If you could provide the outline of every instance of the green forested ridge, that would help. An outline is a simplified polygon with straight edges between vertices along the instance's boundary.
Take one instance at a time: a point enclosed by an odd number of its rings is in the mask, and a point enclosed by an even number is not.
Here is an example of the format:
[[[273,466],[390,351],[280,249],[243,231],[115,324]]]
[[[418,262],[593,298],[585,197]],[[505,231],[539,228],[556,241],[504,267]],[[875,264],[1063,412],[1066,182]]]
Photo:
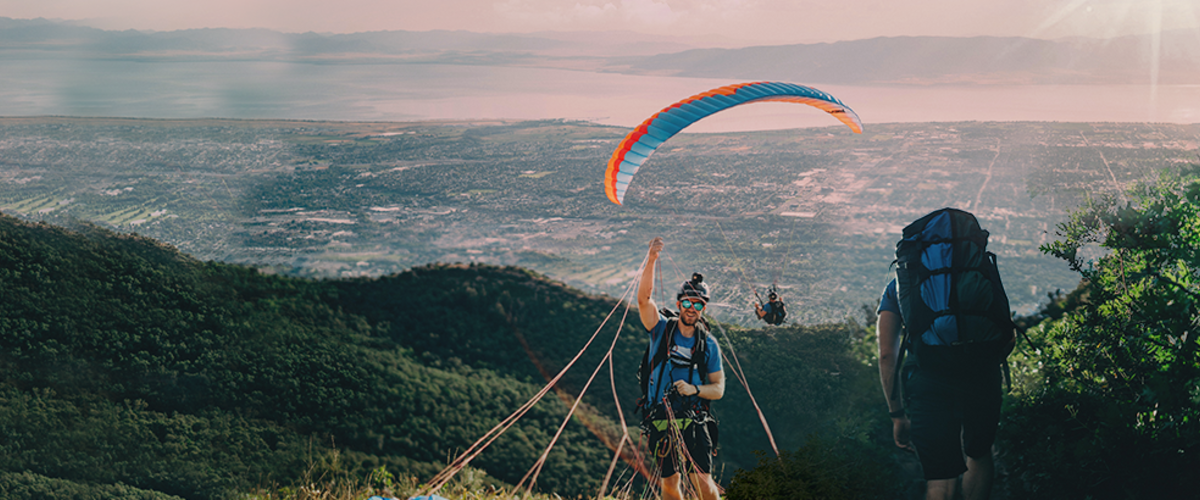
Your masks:
[[[485,266],[435,265],[377,279],[319,281],[263,274],[251,268],[197,261],[153,240],[83,225],[70,229],[0,217],[0,349],[0,368],[4,382],[0,396],[0,471],[23,472],[81,484],[118,484],[190,498],[212,498],[263,484],[290,484],[337,449],[342,470],[362,474],[378,466],[423,480],[521,404],[575,355],[617,303],[614,299],[586,295],[522,269]],[[879,420],[862,409],[873,394],[871,369],[855,351],[864,330],[847,325],[728,331],[781,447],[797,448],[810,433],[828,431],[865,437]],[[605,369],[586,399],[592,431],[572,422],[552,453],[538,484],[546,490],[567,494],[590,492],[600,481],[612,455],[592,433],[619,434]],[[550,396],[472,464],[503,481],[514,483],[529,469],[565,415],[565,406]],[[726,398],[714,406],[722,421],[721,477],[727,482],[736,469],[750,467],[769,445],[744,391],[731,376]],[[615,350],[615,381],[630,424],[635,426],[636,368],[647,341],[633,310]],[[561,386],[566,394],[577,394],[611,342],[625,311],[620,308]]]
[[[179,497],[123,485],[88,485],[61,479],[56,479],[28,472],[16,473],[0,472],[0,497],[10,500],[38,500],[52,498],[68,498],[74,500],[178,500]]]
[[[364,318],[341,311],[338,286],[333,283],[263,275],[249,268],[198,262],[149,239],[114,234],[86,226],[76,233],[45,225],[29,225],[4,216],[0,221],[0,323],[3,379],[0,469],[90,483],[126,484],[190,498],[214,498],[232,490],[270,482],[287,483],[299,478],[305,467],[336,446],[346,468],[366,470],[382,465],[417,476],[431,476],[450,452],[464,448],[532,395],[540,385],[465,364],[426,366]],[[496,476],[516,482],[565,415],[565,407],[552,401],[538,406],[476,463]],[[576,491],[602,476],[607,454],[573,424],[561,441],[539,483],[548,489]],[[572,468],[558,467],[569,456]]]

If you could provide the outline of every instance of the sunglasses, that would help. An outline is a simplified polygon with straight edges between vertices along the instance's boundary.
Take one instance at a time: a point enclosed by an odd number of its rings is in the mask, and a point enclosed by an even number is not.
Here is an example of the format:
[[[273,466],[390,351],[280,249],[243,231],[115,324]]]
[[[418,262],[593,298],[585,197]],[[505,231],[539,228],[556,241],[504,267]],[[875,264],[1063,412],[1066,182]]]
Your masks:
[[[689,300],[685,299],[680,302],[681,309],[685,309],[692,308],[698,312],[704,310],[705,304],[701,302],[693,302]]]

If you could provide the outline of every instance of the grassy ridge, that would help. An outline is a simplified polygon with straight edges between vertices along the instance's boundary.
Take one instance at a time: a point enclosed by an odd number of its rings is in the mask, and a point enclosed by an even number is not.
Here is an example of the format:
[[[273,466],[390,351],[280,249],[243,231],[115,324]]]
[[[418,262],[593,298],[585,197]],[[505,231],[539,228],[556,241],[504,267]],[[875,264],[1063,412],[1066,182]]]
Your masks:
[[[7,217],[0,219],[0,298],[5,305],[0,316],[0,368],[4,383],[0,411],[11,424],[0,428],[0,470],[23,471],[74,481],[130,485],[189,498],[211,498],[271,481],[286,483],[300,477],[307,464],[338,449],[342,469],[364,473],[379,467],[428,478],[454,449],[462,449],[533,394],[541,384],[464,364],[424,363],[384,334],[387,330],[340,309],[339,288],[332,283],[262,275],[252,269],[197,261],[149,239],[115,234],[85,226],[74,232],[44,225],[29,225]],[[481,464],[498,477],[515,481],[535,459],[566,410],[553,400],[536,407],[516,428],[496,443]],[[571,425],[550,460],[554,470],[570,456],[580,477],[597,478],[606,451],[578,425]],[[589,484],[549,469],[540,484],[564,491],[580,490]]]

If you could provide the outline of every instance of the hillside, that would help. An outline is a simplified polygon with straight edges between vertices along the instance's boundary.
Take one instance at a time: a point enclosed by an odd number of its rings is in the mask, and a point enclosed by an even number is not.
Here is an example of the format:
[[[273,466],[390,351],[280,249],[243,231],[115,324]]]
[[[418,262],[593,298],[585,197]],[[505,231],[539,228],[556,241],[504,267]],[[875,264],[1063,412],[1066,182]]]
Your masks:
[[[0,414],[7,425],[0,428],[0,473],[29,471],[42,481],[118,485],[187,498],[212,498],[264,484],[289,484],[315,466],[363,476],[377,466],[420,479],[431,477],[454,451],[463,449],[531,396],[581,348],[616,304],[614,299],[590,296],[522,269],[490,266],[427,266],[376,279],[315,280],[264,274],[252,268],[196,260],[154,240],[83,225],[69,229],[0,218],[0,366]],[[727,330],[726,342],[732,339],[781,446],[798,447],[810,433],[830,428],[874,395],[870,371],[852,351],[864,332],[851,324],[763,331]],[[620,434],[608,378],[602,374],[585,401],[587,405],[557,444],[538,483],[543,490],[574,495],[592,490],[602,478],[612,454],[600,441]],[[565,414],[563,403],[578,393],[610,342],[624,311],[619,309],[578,365],[559,386],[558,397],[544,400],[472,464],[502,482],[516,483],[536,459]],[[743,390],[733,384],[717,409],[725,430],[720,458],[726,482],[736,469],[752,467],[756,451],[770,447]],[[632,315],[616,348],[614,378],[622,404],[631,406],[636,397],[635,369],[647,342]],[[851,419],[865,432],[880,424],[877,418]],[[797,382],[794,388],[769,383],[782,375]],[[635,427],[637,419],[627,407],[626,416]]]
[[[378,467],[429,478],[451,452],[464,448],[532,395],[542,384],[526,375],[429,360],[387,338],[385,328],[343,310],[340,287],[333,283],[263,275],[251,269],[197,261],[155,241],[84,226],[75,231],[0,218],[0,333],[0,367],[3,383],[0,471],[32,473],[77,482],[126,485],[191,498],[216,498],[230,491],[272,482],[289,483],[337,449],[346,471],[361,472]],[[566,412],[560,403],[550,400],[539,405],[474,464],[503,480],[515,482],[534,460]],[[609,453],[580,426],[570,425],[539,484],[554,491],[581,491],[601,478]],[[520,287],[545,281],[525,272]],[[481,273],[514,274],[512,270],[490,269]],[[449,276],[437,286],[451,287]]]

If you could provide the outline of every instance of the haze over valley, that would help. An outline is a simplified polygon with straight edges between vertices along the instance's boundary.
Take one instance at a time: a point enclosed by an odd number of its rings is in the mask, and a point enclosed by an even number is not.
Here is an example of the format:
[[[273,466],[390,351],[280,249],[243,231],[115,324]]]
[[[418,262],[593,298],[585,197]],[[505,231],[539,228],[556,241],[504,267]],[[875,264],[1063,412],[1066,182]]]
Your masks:
[[[840,127],[722,134],[682,134],[663,147],[636,178],[622,207],[606,201],[601,184],[605,163],[626,129],[577,122],[373,123],[209,120],[183,121],[51,118],[0,119],[0,211],[61,224],[87,221],[160,239],[198,257],[252,265],[275,272],[318,277],[380,276],[431,262],[481,262],[525,266],[584,289],[616,295],[632,280],[650,238],[662,234],[669,243],[664,273],[672,282],[695,270],[708,272],[720,295],[719,317],[746,322],[753,288],[778,283],[794,306],[794,319],[805,324],[859,317],[862,304],[873,304],[888,275],[895,242],[903,225],[934,209],[952,205],[975,212],[989,231],[1015,310],[1028,313],[1052,291],[1073,289],[1078,279],[1062,262],[1040,254],[1038,246],[1055,238],[1055,227],[1070,209],[1089,197],[1112,195],[1133,182],[1153,180],[1160,171],[1198,160],[1200,127],[1157,124],[949,123],[873,125],[861,136]]]

